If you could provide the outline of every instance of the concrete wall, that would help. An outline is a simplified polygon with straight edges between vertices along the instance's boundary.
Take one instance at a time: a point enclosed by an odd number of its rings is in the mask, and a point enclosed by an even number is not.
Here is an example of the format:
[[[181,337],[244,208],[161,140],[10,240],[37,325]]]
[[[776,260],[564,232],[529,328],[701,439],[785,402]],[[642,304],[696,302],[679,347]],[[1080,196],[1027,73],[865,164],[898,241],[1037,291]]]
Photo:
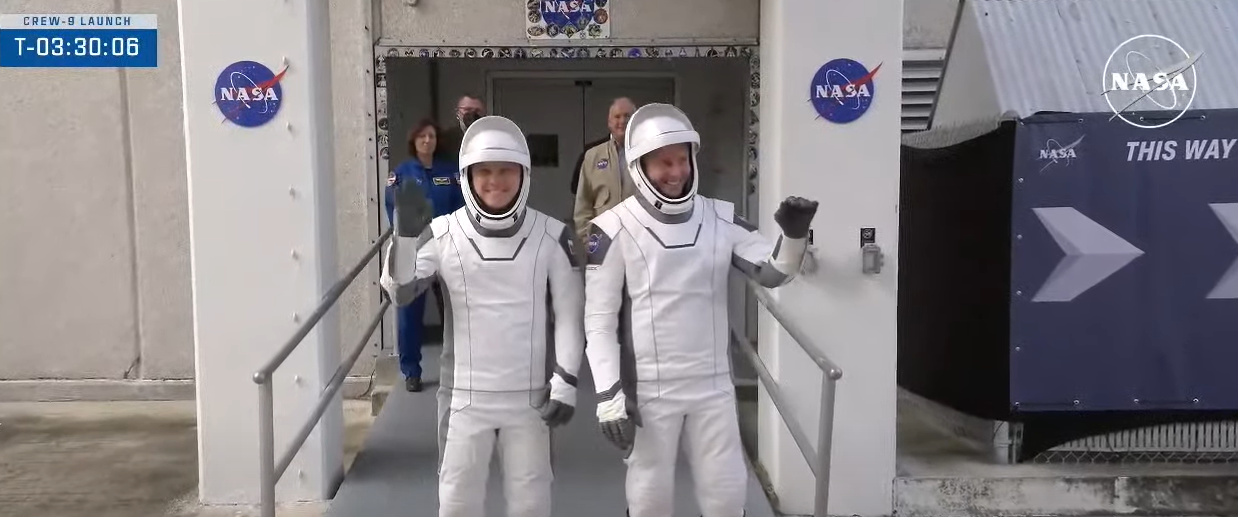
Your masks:
[[[0,72],[0,165],[0,313],[0,398],[87,398],[193,396],[187,383],[162,384],[136,381],[192,379],[193,355],[185,166],[176,1],[172,0],[0,0],[0,13],[156,13],[161,26],[159,69],[112,70],[6,69]],[[331,2],[340,274],[360,256],[379,230],[378,178],[373,166],[372,40],[380,35],[388,44],[525,44],[521,2],[493,1],[485,8],[440,0],[424,0],[415,8],[401,1]],[[758,0],[616,0],[611,42],[622,46],[664,37],[664,43],[703,44],[715,41],[756,42],[759,29]],[[904,31],[908,48],[943,47],[947,42],[957,0],[906,0]],[[379,302],[372,288],[378,273],[372,266],[341,301],[341,347],[350,346]],[[365,358],[353,373],[369,373],[369,361]],[[73,384],[46,380],[99,380]]]
[[[759,0],[617,0],[608,5],[611,12],[611,41],[617,44],[639,44],[653,39],[670,40],[665,44],[684,43],[707,44],[712,41],[746,40],[755,43],[759,35]],[[440,0],[424,0],[416,6],[407,6],[405,0],[382,0],[382,43],[390,45],[526,45],[523,22],[524,4],[518,1],[491,2],[482,8],[477,2],[455,2]],[[944,48],[948,41],[959,0],[904,0],[904,49]]]
[[[175,0],[0,0],[0,13],[154,13],[160,17],[160,66],[156,69],[4,69],[0,74],[0,112],[5,114],[0,127],[0,250],[0,386],[0,399],[193,397],[189,383],[122,382],[191,379],[194,374],[187,196],[177,9]],[[369,246],[376,223],[373,129],[372,38],[367,33],[371,12],[368,2],[333,2],[331,11],[336,148],[338,235],[341,276]],[[341,346],[350,347],[377,306],[376,271],[372,267],[341,301]],[[371,361],[362,360],[353,373],[369,373]],[[51,380],[93,380],[89,382],[55,382]]]

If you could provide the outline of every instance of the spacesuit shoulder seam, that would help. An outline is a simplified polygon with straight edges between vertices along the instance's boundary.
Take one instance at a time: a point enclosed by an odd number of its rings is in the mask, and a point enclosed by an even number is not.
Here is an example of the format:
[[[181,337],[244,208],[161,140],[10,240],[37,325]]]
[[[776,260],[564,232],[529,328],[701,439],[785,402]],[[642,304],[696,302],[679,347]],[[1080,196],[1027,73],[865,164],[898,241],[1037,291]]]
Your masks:
[[[591,225],[596,226],[604,232],[612,239],[616,238],[616,234],[623,228],[622,218],[614,211],[619,205],[598,215],[591,221]]]
[[[440,216],[433,218],[430,224],[433,236],[437,239],[447,234],[450,228],[450,223],[449,218],[453,215],[451,214]]]
[[[733,203],[726,201],[709,198],[702,198],[708,200],[713,206],[714,211],[718,218],[730,224],[733,221],[735,213]]]

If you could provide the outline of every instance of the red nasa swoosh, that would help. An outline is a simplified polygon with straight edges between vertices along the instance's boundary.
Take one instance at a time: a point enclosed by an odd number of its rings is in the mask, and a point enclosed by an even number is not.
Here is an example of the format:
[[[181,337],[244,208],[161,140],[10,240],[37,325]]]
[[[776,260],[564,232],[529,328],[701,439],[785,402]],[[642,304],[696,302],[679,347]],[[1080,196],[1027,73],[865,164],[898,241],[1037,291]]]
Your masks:
[[[872,71],[856,80],[849,83],[857,86],[871,83],[873,79],[880,69],[883,63],[883,62],[877,65]],[[835,100],[837,106],[841,106],[844,104],[843,100],[831,97],[832,100]],[[834,104],[828,107],[832,110]]]
[[[288,66],[286,64],[285,67],[271,79],[262,83],[255,85],[255,87],[260,89],[265,90],[279,83],[288,70]],[[229,115],[235,115],[240,109],[240,105],[233,105]],[[226,116],[221,122],[221,123],[225,122],[230,118]],[[213,103],[219,103],[216,99]]]

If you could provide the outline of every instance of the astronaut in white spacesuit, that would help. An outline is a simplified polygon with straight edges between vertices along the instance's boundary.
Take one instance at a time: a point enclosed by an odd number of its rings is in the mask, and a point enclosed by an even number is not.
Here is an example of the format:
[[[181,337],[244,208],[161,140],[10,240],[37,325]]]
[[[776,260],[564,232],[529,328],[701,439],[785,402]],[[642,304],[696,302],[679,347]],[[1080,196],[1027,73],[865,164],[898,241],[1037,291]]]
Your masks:
[[[768,288],[787,284],[799,271],[807,248],[807,234],[818,203],[795,197],[784,200],[774,215],[783,235],[772,242],[735,215],[732,203],[697,195],[699,136],[684,113],[670,104],[647,104],[634,113],[628,125],[625,142],[628,169],[639,193],[593,219],[587,239],[585,326],[587,339],[586,353],[599,394],[597,412],[602,431],[609,440],[627,452],[626,494],[630,517],[667,517],[673,514],[674,468],[682,435],[703,517],[740,517],[744,513],[747,473],[742,451],[728,349],[728,271],[734,266]]]
[[[418,211],[419,193],[397,194],[397,232],[388,248],[380,283],[396,305],[412,302],[438,275],[444,289],[446,319],[439,398],[439,517],[484,517],[485,488],[497,440],[509,517],[550,517],[551,509],[550,427],[567,423],[575,408],[577,375],[583,354],[583,277],[573,249],[574,235],[563,223],[526,206],[530,188],[530,159],[527,143],[519,128],[507,118],[491,116],[474,121],[462,138],[459,162],[465,208],[433,219],[426,228],[406,229],[400,210]],[[549,311],[553,310],[553,350],[548,350]]]

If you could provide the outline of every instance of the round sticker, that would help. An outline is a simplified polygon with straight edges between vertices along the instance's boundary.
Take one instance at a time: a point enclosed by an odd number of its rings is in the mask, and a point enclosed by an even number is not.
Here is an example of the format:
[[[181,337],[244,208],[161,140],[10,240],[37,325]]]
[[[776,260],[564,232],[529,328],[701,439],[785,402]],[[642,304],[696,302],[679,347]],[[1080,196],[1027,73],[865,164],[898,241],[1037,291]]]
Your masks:
[[[598,249],[600,245],[600,236],[597,234],[591,234],[588,236],[587,249],[588,253],[591,254],[595,253]]]
[[[221,113],[228,120],[242,127],[257,127],[271,121],[277,114],[281,105],[282,93],[280,82],[285,72],[277,74],[262,64],[251,61],[241,61],[228,66],[219,74],[215,87],[215,102]]]
[[[881,66],[880,64],[871,71],[854,59],[840,58],[828,62],[818,69],[812,80],[810,91],[810,97],[813,107],[820,117],[835,123],[847,123],[855,121],[868,111],[875,94],[874,78]]]

